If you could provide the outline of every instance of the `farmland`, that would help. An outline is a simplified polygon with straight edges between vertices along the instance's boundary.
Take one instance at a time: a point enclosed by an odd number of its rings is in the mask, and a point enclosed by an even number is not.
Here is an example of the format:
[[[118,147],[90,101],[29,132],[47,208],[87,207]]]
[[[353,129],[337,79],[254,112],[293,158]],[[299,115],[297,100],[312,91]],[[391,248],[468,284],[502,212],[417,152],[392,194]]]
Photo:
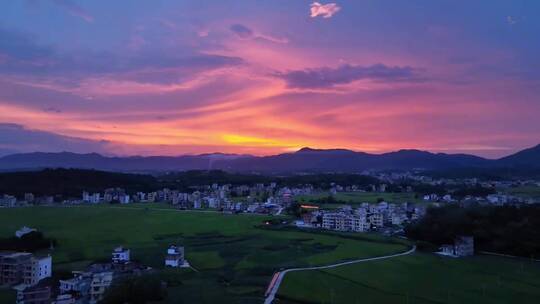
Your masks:
[[[380,192],[340,192],[333,195],[333,197],[337,203],[333,204],[323,203],[319,203],[316,201],[328,197],[330,193],[326,193],[307,195],[301,195],[296,197],[296,201],[300,203],[305,203],[314,204],[326,209],[330,209],[339,208],[342,204],[357,205],[363,203],[377,203],[380,199],[389,202],[403,202],[420,203],[425,202],[420,198],[416,197],[414,193],[402,193]]]
[[[109,259],[111,250],[116,246],[123,245],[132,250],[132,258],[157,269],[169,284],[167,301],[171,303],[214,303],[219,299],[220,303],[260,303],[269,280],[274,272],[281,268],[324,264],[361,257],[375,256],[402,251],[407,245],[373,235],[342,235],[330,233],[319,234],[290,230],[284,231],[259,227],[269,217],[246,215],[225,215],[214,212],[182,212],[158,206],[141,205],[130,207],[97,206],[93,207],[37,207],[0,210],[0,236],[5,237],[12,235],[14,231],[24,225],[36,228],[59,242],[52,251],[41,252],[53,254],[54,272],[57,277],[67,277],[72,270],[80,270],[92,262]],[[187,259],[194,269],[163,270],[163,259],[166,248],[171,242],[185,246]]]
[[[462,259],[445,258],[430,254],[416,253],[416,254],[399,258],[354,265],[326,270],[298,272],[291,273],[286,277],[278,295],[282,303],[448,303],[536,303],[540,295],[540,264],[531,261],[487,256],[478,256]]]

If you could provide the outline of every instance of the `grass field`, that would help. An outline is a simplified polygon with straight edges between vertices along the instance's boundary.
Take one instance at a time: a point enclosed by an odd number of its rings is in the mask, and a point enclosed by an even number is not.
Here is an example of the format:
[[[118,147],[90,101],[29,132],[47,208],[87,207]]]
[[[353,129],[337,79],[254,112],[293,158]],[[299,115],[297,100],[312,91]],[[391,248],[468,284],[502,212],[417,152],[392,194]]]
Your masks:
[[[394,259],[372,262],[327,270],[317,271],[294,272],[287,275],[279,292],[280,303],[360,303],[364,304],[387,303],[515,303],[537,303],[540,298],[540,264],[525,260],[521,260],[484,256],[461,259],[445,258],[430,254],[417,253],[413,255]]]
[[[417,203],[425,203],[421,198],[415,198],[415,193],[390,193],[386,192],[382,193],[372,192],[339,192],[334,195],[334,198],[339,201],[345,202],[346,204],[355,205],[362,203],[377,203],[380,198],[391,203],[402,203],[406,202]],[[319,205],[323,208],[333,209],[334,208],[339,208],[342,204],[318,204],[313,201],[330,196],[329,193],[321,193],[319,194],[295,196],[297,202],[314,204]]]
[[[171,282],[169,292],[168,303],[261,303],[265,289],[274,271],[286,267],[326,264],[348,259],[381,255],[404,250],[406,246],[375,235],[359,235],[317,234],[292,230],[280,231],[257,228],[268,217],[248,215],[225,215],[213,212],[181,212],[169,209],[159,204],[126,206],[56,207],[38,207],[0,210],[0,236],[5,237],[13,235],[14,231],[25,225],[36,228],[58,241],[58,245],[52,252],[54,265],[53,269],[56,276],[68,275],[70,271],[82,269],[91,262],[110,258],[110,252],[115,246],[124,245],[132,250],[132,258],[157,269],[162,269],[164,254],[168,244],[177,243],[185,246],[187,259],[198,272],[189,269],[173,270],[161,270],[161,274]],[[0,292],[0,297],[5,296],[5,292]]]
[[[504,191],[508,193],[508,194],[515,195],[521,197],[528,198],[532,198],[538,200],[540,200],[540,187],[532,186],[524,186],[520,187],[517,187],[504,189]]]

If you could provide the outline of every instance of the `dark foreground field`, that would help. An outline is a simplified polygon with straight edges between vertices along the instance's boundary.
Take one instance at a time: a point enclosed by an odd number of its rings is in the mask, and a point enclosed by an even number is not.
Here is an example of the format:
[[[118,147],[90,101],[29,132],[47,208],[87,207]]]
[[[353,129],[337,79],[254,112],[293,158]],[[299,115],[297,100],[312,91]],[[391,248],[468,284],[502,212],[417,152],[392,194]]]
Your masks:
[[[470,258],[458,259],[441,257],[431,254],[417,253],[412,255],[393,259],[372,262],[327,270],[290,273],[286,278],[278,295],[282,303],[294,304],[305,303],[358,303],[367,304],[390,303],[487,303],[537,303],[540,298],[540,264],[532,261],[488,256],[478,256]]]
[[[210,212],[181,212],[157,205],[149,208],[138,205],[133,207],[96,206],[92,207],[38,207],[0,210],[0,237],[10,236],[23,225],[37,228],[47,236],[57,239],[58,244],[52,252],[55,276],[68,276],[70,271],[82,269],[92,262],[110,258],[110,252],[115,246],[124,245],[132,250],[132,258],[159,270],[161,276],[170,282],[167,303],[262,303],[264,291],[274,271],[287,267],[326,264],[354,258],[376,256],[405,250],[406,245],[372,235],[353,235],[319,234],[296,231],[277,231],[258,227],[269,217],[246,215],[226,215]],[[167,245],[175,243],[185,246],[188,261],[196,269],[163,270],[163,260]],[[8,302],[1,297],[9,297],[11,292],[5,290],[0,293],[0,303]]]
[[[212,212],[184,212],[173,210],[165,205],[156,204],[151,206],[133,205],[126,207],[99,206],[87,207],[39,207],[16,209],[0,209],[0,237],[11,236],[15,230],[25,225],[37,228],[47,236],[57,239],[59,245],[52,251],[55,277],[69,276],[69,271],[82,269],[91,262],[109,259],[112,248],[121,244],[131,249],[133,258],[157,269],[161,277],[169,282],[168,297],[163,303],[262,303],[265,289],[274,271],[290,267],[330,264],[342,260],[383,255],[403,251],[408,247],[406,243],[373,235],[359,234],[319,234],[290,230],[274,230],[259,226],[270,217],[247,215],[224,215]],[[509,303],[536,303],[540,297],[540,265],[529,260],[479,256],[463,259],[442,258],[431,254],[417,253],[410,256],[341,267],[329,270],[291,273],[287,275],[278,294],[279,303]],[[162,264],[165,250],[171,242],[185,246],[188,260],[195,269],[164,269]],[[14,303],[14,292],[0,289],[0,303]]]

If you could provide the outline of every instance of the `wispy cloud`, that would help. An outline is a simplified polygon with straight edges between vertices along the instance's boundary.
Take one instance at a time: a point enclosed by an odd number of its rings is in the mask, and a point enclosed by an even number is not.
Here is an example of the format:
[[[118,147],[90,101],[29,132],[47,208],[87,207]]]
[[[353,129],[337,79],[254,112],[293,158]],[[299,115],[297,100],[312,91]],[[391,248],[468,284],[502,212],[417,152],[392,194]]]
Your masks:
[[[330,18],[342,9],[341,8],[338,4],[334,3],[322,4],[318,2],[313,2],[310,6],[311,17],[314,18],[319,17],[326,18]]]
[[[82,19],[87,22],[92,22],[94,21],[94,17],[87,11],[83,8],[71,0],[53,0],[53,3],[64,9],[70,14],[73,16],[78,17]]]
[[[276,37],[264,34],[259,33],[246,26],[242,24],[234,24],[230,26],[230,30],[238,37],[242,39],[259,39],[269,41],[275,43],[288,43],[288,39]]]
[[[54,133],[39,130],[29,129],[19,124],[5,123],[0,123],[0,150],[8,150],[14,152],[33,152],[37,151],[46,152],[54,152],[69,151],[82,153],[93,152],[107,153],[109,142],[102,140],[93,140],[75,137],[66,136]]]

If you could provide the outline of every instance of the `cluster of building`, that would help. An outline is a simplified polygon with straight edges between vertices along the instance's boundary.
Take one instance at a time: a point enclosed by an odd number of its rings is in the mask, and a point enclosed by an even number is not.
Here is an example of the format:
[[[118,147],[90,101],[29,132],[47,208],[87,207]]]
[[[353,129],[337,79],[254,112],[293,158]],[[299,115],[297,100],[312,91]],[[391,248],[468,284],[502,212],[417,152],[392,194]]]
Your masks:
[[[425,206],[417,205],[410,203],[395,204],[393,203],[381,202],[377,204],[362,203],[358,208],[346,206],[335,211],[325,210],[319,210],[309,211],[303,214],[301,220],[295,224],[299,227],[309,227],[320,228],[328,230],[358,232],[364,232],[372,230],[380,230],[385,227],[398,227],[398,230],[404,224],[418,219],[425,215],[426,211]],[[306,209],[313,209],[312,207],[306,206]]]
[[[299,187],[295,188],[277,187],[275,183],[268,184],[270,185],[259,184],[252,186],[243,185],[239,186],[223,185],[214,184],[210,186],[202,186],[189,193],[168,189],[167,188],[152,192],[138,192],[131,195],[127,194],[123,189],[115,188],[108,189],[103,193],[95,193],[83,192],[81,200],[75,201],[71,201],[72,204],[81,204],[118,203],[122,204],[137,203],[150,203],[159,202],[168,203],[182,209],[211,209],[220,210],[226,212],[234,212],[238,213],[242,212],[272,214],[279,213],[292,202],[295,195],[307,194],[311,194],[313,190],[312,186]]]
[[[84,271],[74,271],[72,278],[59,281],[59,293],[56,299],[53,303],[58,304],[72,304],[87,303],[92,304],[97,303],[103,299],[106,291],[110,288],[114,281],[131,276],[135,276],[151,272],[152,269],[135,262],[131,261],[131,254],[129,249],[119,246],[112,251],[111,263],[106,263],[94,264],[90,266]],[[168,249],[164,261],[165,267],[190,267],[189,263],[185,260],[184,252],[184,248],[172,244]]]
[[[53,196],[44,196],[36,197],[31,193],[25,193],[21,200],[15,196],[7,194],[0,195],[0,207],[21,207],[29,205],[44,205],[53,204],[55,200]]]
[[[93,264],[82,271],[74,271],[72,278],[60,280],[56,282],[52,279],[52,259],[50,255],[42,257],[26,252],[0,252],[0,286],[10,286],[17,291],[16,304],[96,304],[103,299],[106,291],[117,280],[132,276],[136,276],[153,271],[152,268],[144,266],[131,260],[131,253],[129,249],[119,246],[112,251],[110,262]],[[184,247],[171,245],[167,249],[164,259],[164,267],[185,268],[190,266],[185,257]],[[16,231],[15,236],[20,237],[37,230],[28,227],[24,227]]]
[[[49,303],[51,288],[45,284],[41,284],[44,280],[51,277],[52,273],[52,260],[51,256],[39,257],[27,252],[11,252],[7,253],[0,253],[0,285],[11,286],[17,291],[17,304],[38,303]]]

